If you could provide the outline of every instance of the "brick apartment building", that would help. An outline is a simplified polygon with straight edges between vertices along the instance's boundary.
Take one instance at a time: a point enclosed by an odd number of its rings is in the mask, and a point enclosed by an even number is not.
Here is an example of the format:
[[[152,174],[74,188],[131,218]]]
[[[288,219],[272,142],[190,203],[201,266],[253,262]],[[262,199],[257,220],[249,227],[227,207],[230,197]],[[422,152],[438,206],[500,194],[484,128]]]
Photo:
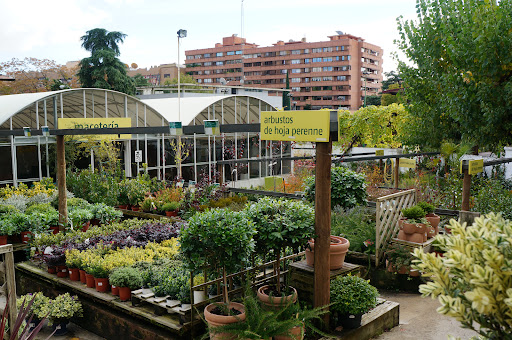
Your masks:
[[[214,48],[191,50],[185,52],[187,73],[192,74],[200,84],[221,84],[229,82],[229,85],[239,85],[243,75],[243,85],[269,88],[285,88],[287,72],[292,92],[292,109],[318,109],[323,108],[334,109],[343,108],[355,110],[364,104],[365,86],[367,95],[375,95],[380,92],[382,79],[382,60],[383,50],[378,46],[367,43],[361,38],[347,34],[329,36],[330,41],[306,42],[305,38],[300,41],[279,42],[267,47],[261,47],[235,35],[223,38],[223,44],[217,43]]]
[[[165,81],[169,80],[170,81],[178,76],[177,65],[173,63],[174,64],[164,64],[157,66],[153,66],[149,68],[140,68],[129,70],[127,72],[128,76],[132,77],[140,73],[144,78],[148,80],[149,84],[155,86],[164,85]],[[184,70],[181,70],[182,75]]]

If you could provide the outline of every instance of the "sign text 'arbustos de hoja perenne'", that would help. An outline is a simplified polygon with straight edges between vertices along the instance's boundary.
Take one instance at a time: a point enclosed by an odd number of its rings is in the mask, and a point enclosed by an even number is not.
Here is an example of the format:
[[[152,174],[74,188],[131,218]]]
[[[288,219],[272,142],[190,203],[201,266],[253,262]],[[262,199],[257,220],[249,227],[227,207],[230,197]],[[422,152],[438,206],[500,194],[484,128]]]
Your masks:
[[[330,115],[330,111],[325,110],[313,111],[310,110],[306,111],[262,111],[260,118],[261,125],[260,129],[261,139],[266,140],[297,141],[324,142],[329,142]]]
[[[58,129],[95,129],[99,128],[103,129],[116,128],[123,128],[132,126],[131,118],[58,118]],[[95,135],[94,139],[131,139],[131,134],[125,134],[119,135]],[[86,139],[83,137],[79,136],[78,139]]]

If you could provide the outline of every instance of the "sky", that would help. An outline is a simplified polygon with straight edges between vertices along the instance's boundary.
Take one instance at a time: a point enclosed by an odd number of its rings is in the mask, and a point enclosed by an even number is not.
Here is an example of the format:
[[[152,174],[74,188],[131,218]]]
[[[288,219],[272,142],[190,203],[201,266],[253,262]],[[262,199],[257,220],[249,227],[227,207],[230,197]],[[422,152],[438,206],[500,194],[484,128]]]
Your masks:
[[[378,45],[384,49],[384,72],[396,70],[396,62],[392,57],[392,53],[398,51],[393,41],[398,38],[396,18],[400,16],[408,20],[415,20],[415,0],[298,0],[291,1],[275,0],[188,0],[184,1],[170,0],[28,0],[0,0],[2,15],[0,22],[0,63],[16,58],[32,57],[53,60],[60,64],[88,57],[90,53],[81,48],[80,37],[92,28],[103,28],[109,31],[119,31],[128,35],[120,46],[120,59],[128,65],[135,63],[140,67],[149,67],[178,61],[178,41],[176,32],[180,29],[188,30],[188,36],[182,39],[180,50],[180,64],[184,62],[185,50],[215,47],[215,43],[222,43],[222,38],[236,34],[242,36],[241,14],[243,5],[244,18],[243,35],[249,43],[268,46],[279,41],[299,40],[305,36],[308,42],[329,40],[328,36],[340,31],[363,38],[366,42]]]

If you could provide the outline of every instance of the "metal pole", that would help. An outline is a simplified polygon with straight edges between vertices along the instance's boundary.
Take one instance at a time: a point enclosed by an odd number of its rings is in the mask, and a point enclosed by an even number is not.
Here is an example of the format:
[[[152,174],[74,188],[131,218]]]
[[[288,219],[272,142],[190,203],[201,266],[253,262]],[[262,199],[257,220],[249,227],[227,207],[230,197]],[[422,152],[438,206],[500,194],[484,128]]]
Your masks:
[[[62,232],[67,222],[67,208],[66,185],[66,170],[65,153],[65,149],[64,136],[60,135],[56,135],[57,145],[57,168],[58,190],[59,195],[58,197],[59,219],[59,228]]]

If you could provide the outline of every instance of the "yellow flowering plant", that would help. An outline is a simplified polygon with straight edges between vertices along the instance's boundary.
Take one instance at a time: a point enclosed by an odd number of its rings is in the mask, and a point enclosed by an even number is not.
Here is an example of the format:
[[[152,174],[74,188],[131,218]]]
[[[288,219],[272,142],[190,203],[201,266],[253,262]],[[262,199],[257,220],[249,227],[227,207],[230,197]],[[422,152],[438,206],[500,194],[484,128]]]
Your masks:
[[[58,295],[55,299],[49,301],[46,305],[41,308],[43,313],[48,316],[49,320],[49,324],[58,323],[64,322],[74,317],[83,317],[83,312],[82,305],[77,296],[72,296],[68,293]]]
[[[414,252],[413,268],[417,269],[422,272],[424,277],[430,278],[429,282],[420,286],[420,291],[423,295],[438,299],[442,306],[437,309],[438,312],[455,318],[461,323],[463,327],[472,329],[484,337],[491,339],[512,339],[512,222],[503,218],[500,214],[491,213],[475,219],[472,225],[461,224],[452,219],[450,223],[451,235],[437,235],[435,241],[440,249],[446,253],[441,258],[432,253],[425,253],[417,247]]]

